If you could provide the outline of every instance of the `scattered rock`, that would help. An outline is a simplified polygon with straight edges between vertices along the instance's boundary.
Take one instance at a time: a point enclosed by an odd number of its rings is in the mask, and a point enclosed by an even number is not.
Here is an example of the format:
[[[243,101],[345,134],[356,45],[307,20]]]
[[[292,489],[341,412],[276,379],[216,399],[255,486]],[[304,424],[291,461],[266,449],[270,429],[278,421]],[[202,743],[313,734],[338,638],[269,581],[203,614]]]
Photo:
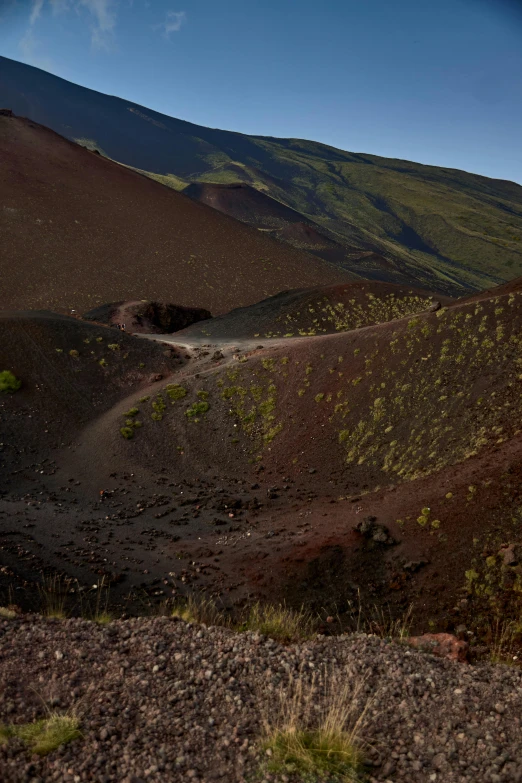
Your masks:
[[[429,564],[429,560],[421,559],[417,561],[409,561],[403,566],[404,570],[409,571],[413,573],[417,572],[421,568]]]
[[[355,526],[355,530],[361,533],[365,537],[377,543],[388,545],[395,545],[397,542],[389,532],[388,528],[383,525],[376,524],[376,517],[372,516],[367,516]]]
[[[517,565],[519,559],[517,551],[516,552],[517,548],[515,544],[506,544],[501,547],[498,553],[502,558],[504,566],[513,566]]]
[[[410,637],[405,641],[413,647],[443,658],[450,660],[462,662],[467,662],[469,644],[453,635],[446,633],[437,633],[433,634],[426,634],[416,637]]]
[[[0,714],[15,724],[35,719],[35,683],[46,703],[64,710],[86,697],[89,709],[81,712],[81,738],[54,754],[61,762],[50,770],[48,758],[30,757],[21,743],[0,744],[0,779],[5,783],[51,780],[60,783],[93,780],[102,783],[177,783],[218,780],[234,783],[258,779],[259,768],[268,758],[261,744],[262,716],[275,709],[274,693],[288,688],[294,671],[300,671],[300,682],[306,689],[326,664],[329,674],[333,665],[342,681],[367,682],[369,697],[378,691],[377,715],[363,723],[364,750],[373,783],[385,783],[390,780],[455,783],[464,779],[478,783],[518,781],[522,744],[517,716],[522,708],[522,672],[515,667],[496,666],[462,667],[366,634],[321,637],[301,644],[283,645],[257,633],[238,634],[228,629],[202,626],[167,617],[114,620],[109,627],[114,631],[109,643],[104,628],[81,619],[52,622],[34,615],[14,622],[0,621]],[[78,649],[89,649],[89,665],[78,665]],[[322,705],[325,692],[320,687],[314,704]],[[55,650],[64,652],[63,662],[55,660]],[[462,645],[456,638],[443,633],[433,638],[449,638]],[[35,655],[35,642],[44,656]],[[280,778],[294,782],[292,774]]]

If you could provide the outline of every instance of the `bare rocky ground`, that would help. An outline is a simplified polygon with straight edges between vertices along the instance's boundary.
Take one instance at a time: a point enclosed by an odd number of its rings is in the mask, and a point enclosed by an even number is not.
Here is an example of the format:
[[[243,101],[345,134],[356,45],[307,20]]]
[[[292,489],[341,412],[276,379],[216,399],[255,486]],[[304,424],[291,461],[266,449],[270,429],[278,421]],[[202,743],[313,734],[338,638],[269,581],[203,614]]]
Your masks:
[[[452,662],[368,635],[321,637],[309,642],[286,646],[254,633],[237,634],[227,629],[188,624],[174,617],[132,618],[100,626],[82,619],[51,620],[38,615],[20,615],[13,619],[0,619],[0,721],[17,724],[45,717],[44,704],[59,711],[77,709],[81,717],[82,737],[42,758],[31,754],[17,739],[0,748],[0,779],[5,783],[39,783],[43,781],[122,783],[191,781],[195,783],[269,781],[301,782],[301,778],[262,771],[268,757],[260,745],[262,716],[274,712],[278,694],[295,675],[311,682],[314,672],[336,671],[356,684],[366,680],[357,708],[372,699],[359,734],[368,763],[366,779],[371,783],[390,781],[462,783],[498,783],[522,781],[522,673],[518,668],[488,664],[466,665]]]

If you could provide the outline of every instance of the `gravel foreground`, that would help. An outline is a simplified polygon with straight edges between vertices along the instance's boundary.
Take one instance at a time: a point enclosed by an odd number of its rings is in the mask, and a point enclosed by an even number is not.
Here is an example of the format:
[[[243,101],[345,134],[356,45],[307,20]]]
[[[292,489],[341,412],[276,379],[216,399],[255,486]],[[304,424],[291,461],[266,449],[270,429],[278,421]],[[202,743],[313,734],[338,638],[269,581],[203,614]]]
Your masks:
[[[377,693],[360,734],[369,762],[367,780],[371,783],[388,781],[497,783],[522,781],[522,671],[511,667],[487,664],[467,665],[448,661],[364,634],[320,639],[287,647],[254,633],[237,634],[226,629],[188,624],[175,618],[132,618],[100,626],[82,619],[50,620],[34,614],[0,621],[0,722],[18,724],[46,716],[43,702],[59,711],[79,706],[82,737],[42,758],[32,754],[16,739],[0,747],[0,780],[4,783],[38,783],[48,781],[139,783],[143,781],[163,783],[225,781],[229,783],[256,781],[301,781],[300,777],[259,773],[266,756],[259,744],[262,716],[275,709],[278,692],[294,673],[309,679],[324,666],[340,671],[355,683],[366,677],[366,698]]]

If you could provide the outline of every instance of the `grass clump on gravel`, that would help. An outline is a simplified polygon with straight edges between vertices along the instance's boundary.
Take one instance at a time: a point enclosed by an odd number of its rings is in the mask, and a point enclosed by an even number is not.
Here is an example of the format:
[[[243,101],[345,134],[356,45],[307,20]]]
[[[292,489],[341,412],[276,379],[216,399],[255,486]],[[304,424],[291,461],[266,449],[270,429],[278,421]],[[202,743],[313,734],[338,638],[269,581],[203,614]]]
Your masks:
[[[12,738],[18,738],[24,742],[34,754],[45,755],[81,736],[78,717],[73,714],[60,715],[56,713],[50,713],[47,718],[24,724],[4,726],[0,724],[0,743],[5,744]]]
[[[316,620],[313,615],[302,607],[298,611],[290,609],[282,605],[275,606],[256,603],[251,609],[245,622],[241,625],[240,630],[245,631],[256,631],[277,641],[287,642],[304,640],[312,638],[315,634]]]
[[[88,619],[100,625],[107,625],[114,619],[113,615],[109,612],[109,607],[110,591],[105,582],[105,577],[102,577],[102,579],[98,581],[97,585],[93,585],[93,590],[96,590],[96,598],[94,606],[88,613],[82,612],[85,619]]]
[[[358,738],[369,703],[362,707],[360,696],[364,681],[360,681],[354,686],[346,674],[338,671],[318,677],[314,675],[310,684],[301,671],[290,683],[288,689],[279,691],[279,707],[263,718],[263,748],[268,758],[267,770],[280,775],[297,774],[302,782],[313,783],[320,780],[326,780],[330,783],[358,783],[364,780],[363,758]]]
[[[55,575],[50,577],[44,578],[42,584],[37,587],[39,591],[42,604],[42,614],[49,618],[62,619],[66,619],[65,605],[66,599],[67,587],[62,584],[60,577]]]
[[[20,380],[16,378],[14,374],[8,370],[0,371],[0,393],[13,393],[19,389],[22,385]]]
[[[359,589],[357,595],[357,602],[348,601],[348,610],[343,621],[338,617],[339,622],[344,632],[372,634],[383,639],[393,639],[397,641],[401,641],[408,638],[411,634],[413,605],[411,605],[398,617],[393,615],[389,607],[387,612],[382,606],[375,605],[371,606],[364,605]]]
[[[0,606],[0,618],[7,619],[14,619],[17,615],[16,611],[8,607]]]
[[[489,648],[489,659],[491,663],[495,664],[499,663],[512,666],[520,664],[520,642],[522,638],[522,623],[515,621],[497,617],[494,623],[490,622],[489,627],[486,631],[486,641]]]
[[[190,595],[184,603],[175,606],[172,610],[172,616],[178,617],[188,623],[204,624],[208,626],[229,626],[228,621],[224,614],[219,610],[213,600],[200,596],[196,596]]]

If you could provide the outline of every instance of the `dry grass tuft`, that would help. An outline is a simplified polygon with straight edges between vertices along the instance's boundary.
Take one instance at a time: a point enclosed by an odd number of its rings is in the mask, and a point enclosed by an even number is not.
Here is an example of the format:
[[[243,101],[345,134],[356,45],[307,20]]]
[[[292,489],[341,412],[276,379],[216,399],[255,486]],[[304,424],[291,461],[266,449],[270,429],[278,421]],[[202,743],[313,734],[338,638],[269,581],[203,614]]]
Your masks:
[[[70,586],[69,582],[63,583],[59,575],[43,577],[42,584],[38,586],[42,607],[42,614],[48,618],[65,619],[66,615],[65,609],[66,597]]]
[[[520,657],[520,642],[522,635],[522,627],[521,623],[516,621],[497,618],[495,622],[491,624],[486,634],[486,638],[489,646],[489,658],[492,663],[499,663],[512,666],[517,666],[521,665],[522,661]]]
[[[13,619],[17,616],[17,612],[12,609],[8,607],[0,606],[0,618],[9,619]]]
[[[77,705],[63,714],[50,709],[37,691],[36,691],[42,700],[47,716],[29,723],[4,725],[0,723],[0,744],[7,744],[11,738],[16,738],[22,741],[32,753],[43,756],[72,741],[82,736],[80,729],[80,719],[82,710],[85,709],[84,701],[80,701]]]
[[[101,581],[98,581],[96,588],[96,599],[94,608],[91,619],[95,622],[101,625],[105,625],[110,623],[114,619],[108,608],[109,606],[110,590],[105,581],[105,577],[102,577]]]
[[[303,607],[299,610],[293,610],[281,605],[276,606],[256,604],[251,608],[247,620],[241,625],[240,630],[252,630],[281,642],[301,641],[312,638],[315,634],[317,621],[313,614]]]
[[[81,736],[79,728],[79,719],[73,715],[60,715],[54,712],[49,717],[25,724],[5,726],[0,726],[0,743],[5,744],[13,737],[21,739],[33,753],[40,755],[46,755],[57,748]]]
[[[411,635],[410,631],[412,623],[413,604],[399,617],[393,617],[390,608],[385,609],[376,605],[369,607],[363,607],[359,591],[357,602],[349,602],[348,619],[349,630],[356,633],[363,633],[372,634],[384,639],[404,640]],[[342,625],[346,625],[346,620],[339,620]]]
[[[223,613],[217,607],[213,600],[202,596],[198,596],[190,595],[184,603],[176,606],[172,609],[171,615],[178,617],[186,622],[190,623],[203,624],[209,626],[228,626],[230,623]]]
[[[320,675],[314,674],[311,682],[307,682],[302,672],[291,680],[287,689],[281,689],[278,695],[279,709],[273,710],[273,699],[270,700],[270,710],[263,720],[263,747],[268,759],[266,763],[268,771],[278,774],[298,774],[303,781],[327,780],[332,783],[356,783],[363,780],[363,763],[362,742],[359,738],[370,702],[363,698],[364,678],[353,684],[344,672],[336,670]]]

